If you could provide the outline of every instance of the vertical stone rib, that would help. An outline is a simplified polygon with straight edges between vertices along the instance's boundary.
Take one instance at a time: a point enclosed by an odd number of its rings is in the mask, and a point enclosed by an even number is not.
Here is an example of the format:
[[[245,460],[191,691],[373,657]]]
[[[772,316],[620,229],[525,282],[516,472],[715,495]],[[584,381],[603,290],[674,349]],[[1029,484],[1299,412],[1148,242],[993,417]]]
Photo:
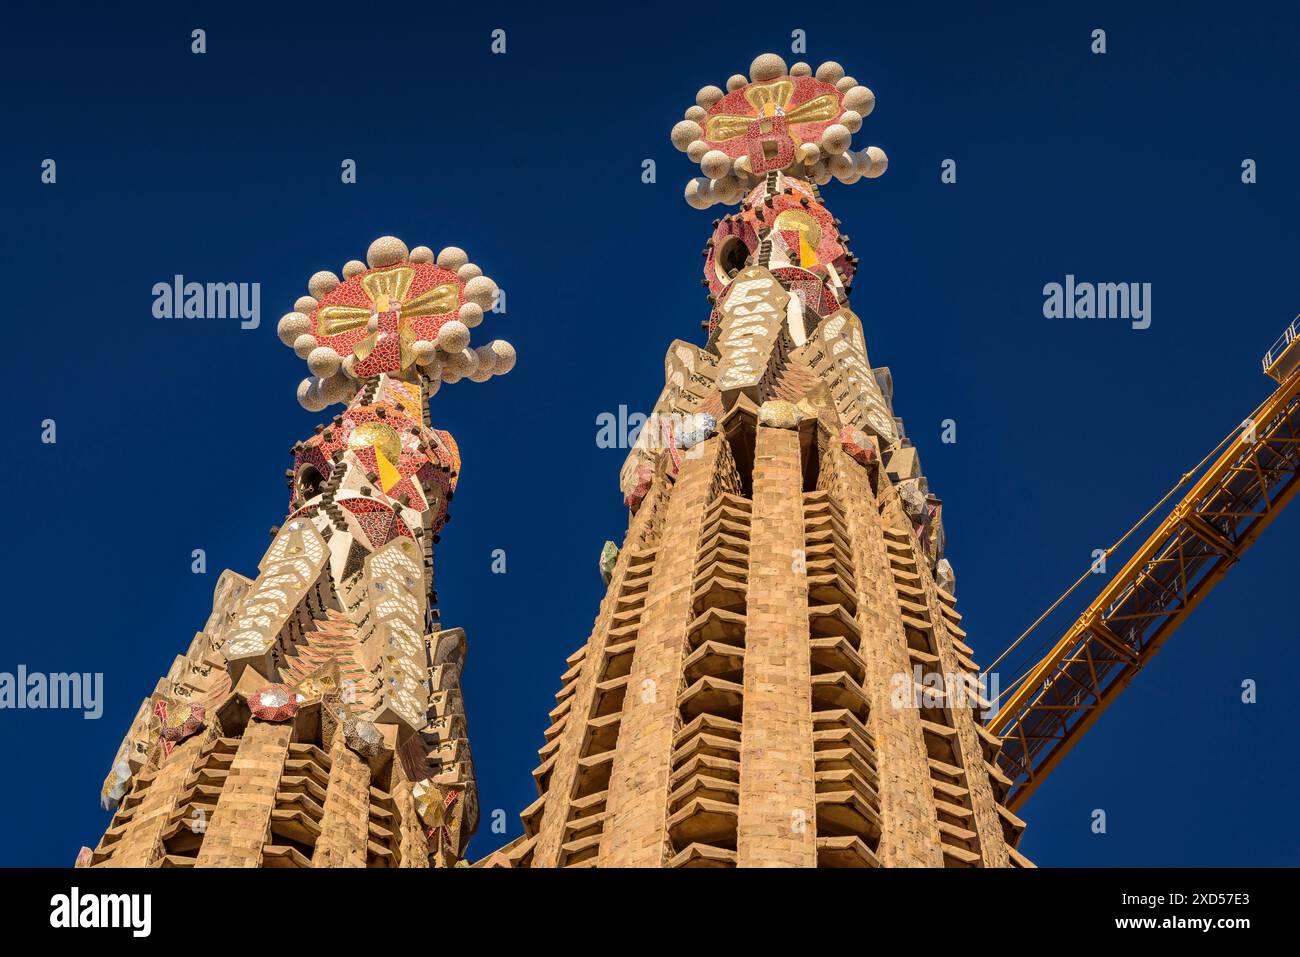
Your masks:
[[[430,867],[429,854],[429,844],[420,821],[413,793],[413,784],[401,774],[400,761],[395,757],[391,795],[398,822],[398,834],[394,836],[400,841],[400,866],[404,868],[426,868]]]
[[[613,763],[607,801],[608,815],[598,866],[657,867],[663,865],[667,835],[667,810],[673,736],[678,719],[677,698],[680,686],[687,625],[691,619],[691,596],[696,552],[723,438],[715,437],[696,447],[685,459],[665,511],[663,536],[643,615],[622,718],[618,751]]]
[[[881,523],[867,472],[840,449],[831,452],[835,477],[834,492],[843,505],[852,541],[859,600],[858,620],[862,635],[862,655],[869,669],[865,689],[872,700],[868,727],[874,737],[879,764],[882,835],[877,855],[882,866],[944,866],[919,712],[915,708],[899,707],[892,692],[899,680],[905,680],[908,695],[911,691],[911,663],[907,653],[905,633],[894,592]]]
[[[133,867],[154,866],[166,853],[162,845],[163,835],[186,787],[186,782],[201,754],[203,744],[213,732],[207,734],[194,736],[178,745],[166,763],[154,773],[125,833],[104,866],[111,867]]]
[[[251,720],[245,731],[206,833],[195,865],[201,867],[260,867],[263,860],[263,848],[269,838],[271,817],[293,730],[292,724],[275,724]]]
[[[367,848],[369,840],[369,793],[371,776],[368,765],[345,745],[342,733],[336,735],[331,753],[330,777],[321,824],[321,832],[312,859],[312,867],[365,867],[367,862]]]
[[[1009,867],[1011,863],[1006,846],[1001,820],[995,809],[996,800],[985,765],[984,749],[975,727],[978,720],[969,700],[951,701],[953,692],[950,688],[950,713],[957,736],[958,745],[969,788],[974,828],[978,835],[983,867]],[[942,671],[952,684],[965,673],[958,661],[942,610],[942,605],[930,575],[923,575],[923,582],[930,619],[934,624],[933,633]]]
[[[621,593],[636,547],[653,516],[657,498],[670,491],[661,485],[653,490],[632,519],[608,587],[589,638],[564,729],[561,733],[549,787],[542,796],[545,805],[533,852],[533,867],[558,867],[582,745],[586,737],[586,726],[592,707],[617,596]]]
[[[795,570],[797,554],[804,548],[799,432],[772,428],[757,429],[753,482],[750,564],[747,609],[737,866],[816,867],[815,798],[807,578]]]

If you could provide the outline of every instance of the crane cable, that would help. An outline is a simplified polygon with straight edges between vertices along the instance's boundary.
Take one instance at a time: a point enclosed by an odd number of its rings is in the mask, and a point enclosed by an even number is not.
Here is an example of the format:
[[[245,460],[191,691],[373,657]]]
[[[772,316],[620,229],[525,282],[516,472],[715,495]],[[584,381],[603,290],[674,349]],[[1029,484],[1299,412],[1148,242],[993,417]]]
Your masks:
[[[1191,471],[1184,473],[1176,485],[1118,540],[1103,552],[1103,558],[1108,557],[1130,537],[1192,477],[1196,474],[1230,442],[1239,436],[1247,423],[1254,423],[1259,413],[1269,400],[1265,399],[1246,421],[1228,433],[1209,454],[1204,457]],[[989,674],[1067,598],[1094,573],[1091,567],[1047,609],[985,670]],[[1036,663],[1032,664],[1006,688],[995,697],[994,702],[1021,683],[1032,671]]]

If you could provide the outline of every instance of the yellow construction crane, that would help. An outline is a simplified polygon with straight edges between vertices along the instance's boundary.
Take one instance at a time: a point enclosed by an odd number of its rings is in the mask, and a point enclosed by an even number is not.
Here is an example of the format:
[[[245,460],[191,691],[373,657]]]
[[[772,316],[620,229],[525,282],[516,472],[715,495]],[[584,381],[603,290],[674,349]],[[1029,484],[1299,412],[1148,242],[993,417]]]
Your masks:
[[[999,766],[1014,783],[1007,806],[1017,810],[1216,584],[1300,490],[1300,319],[1298,315],[1263,359],[1264,372],[1279,384],[1272,394],[1109,551],[1108,555],[1204,468],[1198,480],[1043,658],[1023,673],[1003,694],[987,728],[1004,739]],[[989,667],[992,672],[1065,598],[1091,576],[1086,573]]]

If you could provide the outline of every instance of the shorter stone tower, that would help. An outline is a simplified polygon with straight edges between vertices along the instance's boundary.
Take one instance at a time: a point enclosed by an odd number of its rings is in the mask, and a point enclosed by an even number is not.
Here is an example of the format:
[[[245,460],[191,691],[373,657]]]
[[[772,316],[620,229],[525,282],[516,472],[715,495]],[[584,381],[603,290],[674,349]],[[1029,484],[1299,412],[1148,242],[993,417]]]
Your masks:
[[[318,272],[277,331],[314,372],[299,388],[299,400],[312,412],[341,401],[347,408],[293,448],[288,513],[252,578],[227,570],[219,577],[208,622],[140,706],[103,786],[102,804],[115,815],[97,847],[79,854],[79,866],[402,867],[450,866],[459,862],[478,821],[478,805],[460,679],[467,647],[463,630],[440,626],[433,586],[433,550],[458,481],[461,461],[451,434],[430,427],[425,401],[445,382],[484,379],[512,368],[515,351],[502,340],[471,350],[470,333],[496,301],[497,287],[455,246],[434,254],[387,236],[370,245],[367,263],[349,261],[342,276]]]

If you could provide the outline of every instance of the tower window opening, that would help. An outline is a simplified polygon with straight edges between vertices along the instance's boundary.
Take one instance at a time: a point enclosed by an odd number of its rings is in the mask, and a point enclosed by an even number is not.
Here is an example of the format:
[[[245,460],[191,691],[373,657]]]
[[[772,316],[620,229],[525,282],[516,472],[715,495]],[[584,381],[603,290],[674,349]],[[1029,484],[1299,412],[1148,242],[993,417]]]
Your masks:
[[[297,486],[299,497],[305,501],[320,495],[324,480],[319,470],[314,465],[308,464],[301,468],[298,475]]]
[[[756,430],[756,416],[748,415],[733,415],[724,420],[724,428],[742,498],[752,498],[752,479],[755,456]]]
[[[806,493],[817,491],[819,485],[822,450],[821,445],[821,434],[819,430],[807,429],[801,429],[800,439],[801,453],[801,463],[803,476],[802,491]]]
[[[728,236],[722,243],[715,258],[715,268],[719,279],[724,282],[728,282],[736,276],[745,266],[749,251],[743,240],[738,236]]]

